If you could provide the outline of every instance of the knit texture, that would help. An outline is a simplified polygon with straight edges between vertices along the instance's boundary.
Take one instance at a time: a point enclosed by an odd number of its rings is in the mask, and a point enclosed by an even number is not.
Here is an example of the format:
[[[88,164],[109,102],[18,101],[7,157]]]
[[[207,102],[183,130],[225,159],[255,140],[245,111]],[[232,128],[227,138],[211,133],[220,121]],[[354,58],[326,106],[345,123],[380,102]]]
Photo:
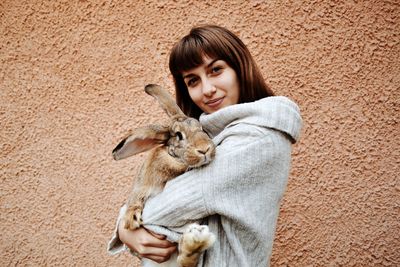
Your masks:
[[[236,266],[240,267],[253,266],[268,266],[271,254],[280,201],[285,190],[289,173],[291,156],[291,144],[298,140],[302,123],[299,110],[296,104],[284,96],[265,98],[256,102],[232,105],[211,114],[204,114],[199,118],[204,130],[212,137],[216,147],[216,158],[206,167],[191,170],[168,182],[163,192],[148,200],[143,211],[143,218],[146,228],[161,234],[167,235],[168,239],[177,242],[185,225],[197,220],[209,225],[210,231],[216,234],[217,239],[213,247],[207,250],[198,265],[210,267]],[[109,251],[117,252],[123,249],[115,234],[109,245]]]

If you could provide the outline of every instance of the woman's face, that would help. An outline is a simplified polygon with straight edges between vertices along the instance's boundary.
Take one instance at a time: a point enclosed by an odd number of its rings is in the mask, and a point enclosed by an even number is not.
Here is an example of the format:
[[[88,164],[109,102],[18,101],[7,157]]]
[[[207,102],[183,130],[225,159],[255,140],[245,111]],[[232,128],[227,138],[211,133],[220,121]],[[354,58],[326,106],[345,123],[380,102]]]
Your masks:
[[[184,71],[182,74],[190,96],[194,103],[204,112],[210,114],[224,107],[238,103],[239,99],[239,87],[240,87],[237,75],[233,68],[230,67],[224,60],[214,59],[205,56],[203,59],[203,64],[188,71]]]

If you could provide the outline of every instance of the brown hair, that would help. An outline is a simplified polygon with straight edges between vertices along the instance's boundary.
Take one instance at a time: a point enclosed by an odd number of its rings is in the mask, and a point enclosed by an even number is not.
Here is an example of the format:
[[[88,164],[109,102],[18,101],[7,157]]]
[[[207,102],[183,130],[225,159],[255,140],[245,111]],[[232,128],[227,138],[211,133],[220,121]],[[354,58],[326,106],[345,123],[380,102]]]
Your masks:
[[[206,56],[226,61],[229,66],[235,70],[240,84],[239,103],[252,102],[273,95],[272,91],[266,84],[248,49],[242,41],[234,34],[225,28],[213,25],[204,26],[192,28],[189,34],[185,36],[177,43],[173,47],[170,55],[169,64],[170,71],[173,76],[175,85],[177,103],[186,115],[199,119],[202,110],[194,104],[190,97],[188,90],[182,76],[182,72],[195,68],[203,63],[203,56]]]

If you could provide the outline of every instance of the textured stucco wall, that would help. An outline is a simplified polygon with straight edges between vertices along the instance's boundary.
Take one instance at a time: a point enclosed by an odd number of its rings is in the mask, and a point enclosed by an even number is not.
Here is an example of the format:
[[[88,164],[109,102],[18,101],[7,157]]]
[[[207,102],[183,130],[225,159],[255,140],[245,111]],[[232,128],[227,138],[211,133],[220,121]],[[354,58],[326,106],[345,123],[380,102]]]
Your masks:
[[[400,266],[400,207],[399,156],[400,68],[399,20],[400,9],[398,1],[255,1],[42,1],[2,0],[0,4],[0,173],[1,180],[0,199],[0,266],[136,266],[129,255],[108,256],[105,250],[119,206],[124,200],[129,190],[132,178],[143,156],[139,156],[120,162],[113,162],[109,153],[121,137],[131,128],[165,118],[162,112],[142,90],[145,83],[159,83],[170,88],[172,84],[167,69],[167,59],[170,47],[194,25],[204,23],[216,23],[227,27],[237,33],[250,48],[268,82],[277,94],[289,96],[300,104],[305,123],[301,142],[294,146],[293,166],[287,192],[282,202],[271,266]]]

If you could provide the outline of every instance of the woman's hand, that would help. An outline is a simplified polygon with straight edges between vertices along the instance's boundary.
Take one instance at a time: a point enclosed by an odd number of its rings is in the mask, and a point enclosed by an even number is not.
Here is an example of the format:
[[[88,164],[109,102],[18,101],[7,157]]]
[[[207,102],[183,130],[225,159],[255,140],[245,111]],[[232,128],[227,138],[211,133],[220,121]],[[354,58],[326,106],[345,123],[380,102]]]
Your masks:
[[[166,240],[166,236],[159,235],[151,232],[142,227],[134,230],[133,231],[125,229],[120,222],[118,229],[119,239],[132,250],[139,254],[142,257],[147,258],[156,262],[161,263],[167,261],[170,257],[177,249],[177,245]]]

